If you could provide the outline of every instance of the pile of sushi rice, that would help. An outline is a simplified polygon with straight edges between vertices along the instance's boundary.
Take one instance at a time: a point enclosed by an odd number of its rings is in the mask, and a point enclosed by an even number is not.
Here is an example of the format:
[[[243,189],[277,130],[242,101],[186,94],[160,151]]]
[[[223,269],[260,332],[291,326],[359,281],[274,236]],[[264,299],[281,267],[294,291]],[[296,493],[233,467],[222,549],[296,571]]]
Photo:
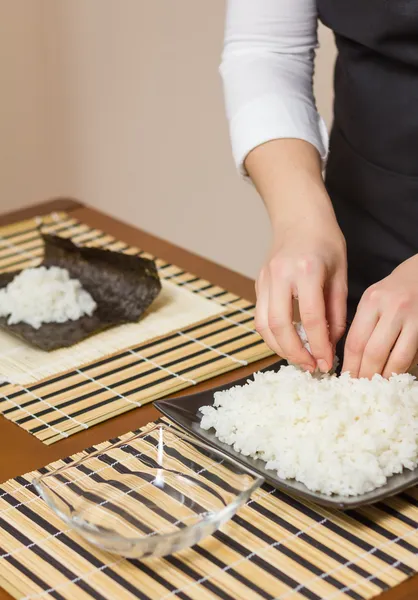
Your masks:
[[[76,321],[84,316],[91,316],[97,308],[97,304],[92,297],[82,286],[79,280],[71,278],[68,270],[56,266],[49,267],[42,266],[34,268],[29,268],[22,271],[5,287],[0,290],[0,317],[7,318],[7,324],[12,325],[20,323],[25,323],[38,330],[45,323],[64,323],[68,321]]]
[[[215,393],[213,406],[201,407],[201,427],[206,430],[213,430],[220,441],[230,445],[240,454],[267,462],[266,468],[275,471],[280,479],[296,479],[312,491],[328,495],[357,496],[373,490],[385,484],[391,475],[415,469],[418,463],[418,381],[410,374],[394,375],[388,380],[376,374],[371,380],[351,378],[347,372],[340,376],[305,372],[293,365],[281,367],[279,372],[256,373],[246,384]]]

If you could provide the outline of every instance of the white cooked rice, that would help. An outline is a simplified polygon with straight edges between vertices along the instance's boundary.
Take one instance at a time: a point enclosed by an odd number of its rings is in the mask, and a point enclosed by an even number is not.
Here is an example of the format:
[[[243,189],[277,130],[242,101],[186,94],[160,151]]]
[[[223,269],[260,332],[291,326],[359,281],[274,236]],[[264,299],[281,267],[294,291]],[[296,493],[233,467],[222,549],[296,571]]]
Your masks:
[[[96,303],[90,294],[84,290],[79,280],[71,279],[68,270],[57,267],[41,267],[25,269],[18,275],[4,288],[0,290],[0,317],[7,317],[7,324],[27,323],[37,330],[44,323],[63,323],[70,320],[74,321],[86,315],[91,316],[97,307]]]
[[[265,460],[267,468],[275,470],[280,478],[301,481],[311,490],[329,495],[338,494],[346,496],[363,494],[385,484],[388,477],[405,469],[415,469],[418,461],[418,383],[410,374],[394,375],[388,381],[377,374],[372,380],[350,378],[349,374],[313,376],[293,366],[283,366],[278,373],[270,372],[257,374],[243,386],[216,393],[214,406],[203,407],[201,427],[207,430],[213,427],[217,437],[244,455]]]

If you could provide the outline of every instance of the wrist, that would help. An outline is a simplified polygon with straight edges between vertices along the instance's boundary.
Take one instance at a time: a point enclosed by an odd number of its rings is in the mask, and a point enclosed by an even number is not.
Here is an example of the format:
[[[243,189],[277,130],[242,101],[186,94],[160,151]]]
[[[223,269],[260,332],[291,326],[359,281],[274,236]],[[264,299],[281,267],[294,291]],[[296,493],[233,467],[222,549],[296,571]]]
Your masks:
[[[311,230],[321,231],[324,228],[339,229],[333,206],[324,186],[317,185],[307,182],[299,181],[297,187],[296,186],[290,191],[283,192],[276,198],[270,198],[267,206],[271,224],[274,235],[281,234],[285,231],[296,228],[307,228]]]

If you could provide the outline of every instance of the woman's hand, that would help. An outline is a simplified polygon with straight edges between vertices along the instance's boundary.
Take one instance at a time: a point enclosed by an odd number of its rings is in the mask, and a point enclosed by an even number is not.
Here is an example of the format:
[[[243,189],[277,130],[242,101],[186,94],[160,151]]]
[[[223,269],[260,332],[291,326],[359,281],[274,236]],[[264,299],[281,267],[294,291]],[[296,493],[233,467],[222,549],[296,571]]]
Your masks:
[[[246,159],[245,165],[267,207],[273,231],[273,247],[268,261],[261,271],[256,286],[257,296],[256,327],[268,345],[282,357],[311,371],[318,367],[325,372],[331,369],[334,356],[333,348],[345,330],[347,287],[347,277],[345,241],[337,223],[333,208],[323,182],[321,161],[317,150],[307,141],[292,139],[281,139],[266,143],[253,150]],[[293,300],[296,296],[299,300],[301,319],[307,335],[312,354],[305,349],[293,325]]]
[[[299,365],[312,372],[317,367],[325,373],[332,368],[336,344],[342,336],[345,330],[347,287],[346,253],[344,239],[334,217],[313,210],[308,217],[300,218],[291,226],[285,229],[276,228],[275,239],[270,257],[261,271],[256,284],[257,297],[256,314],[256,328],[270,348],[290,362]],[[300,319],[307,334],[311,355],[303,346],[293,324],[293,298],[298,298],[299,303]]]
[[[394,373],[403,373],[408,371],[416,358],[418,347],[418,254],[399,266],[390,275],[367,290],[360,302],[346,341],[343,371],[349,371],[352,377],[365,377],[370,378],[377,373],[389,378]]]

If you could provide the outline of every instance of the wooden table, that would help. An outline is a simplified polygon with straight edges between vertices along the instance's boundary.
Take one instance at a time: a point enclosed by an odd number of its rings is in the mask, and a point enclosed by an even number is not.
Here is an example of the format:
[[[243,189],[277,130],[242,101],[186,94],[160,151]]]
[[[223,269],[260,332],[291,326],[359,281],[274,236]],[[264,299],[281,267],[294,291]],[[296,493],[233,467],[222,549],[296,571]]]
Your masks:
[[[39,468],[51,462],[78,452],[90,446],[140,427],[157,418],[159,414],[152,405],[146,405],[100,424],[52,445],[48,446],[0,415],[0,482]],[[183,268],[250,300],[254,300],[254,283],[249,279],[173,245],[72,200],[62,200],[53,201],[0,217],[0,225],[6,224],[53,211],[65,210],[75,217],[93,227],[101,229],[125,242],[142,248]],[[194,393],[246,375],[273,362],[275,358],[270,358],[240,369],[239,373],[235,372],[229,373],[203,383],[192,389]],[[418,575],[398,587],[378,597],[382,600],[418,600]],[[0,600],[10,600],[10,596],[0,589]]]

